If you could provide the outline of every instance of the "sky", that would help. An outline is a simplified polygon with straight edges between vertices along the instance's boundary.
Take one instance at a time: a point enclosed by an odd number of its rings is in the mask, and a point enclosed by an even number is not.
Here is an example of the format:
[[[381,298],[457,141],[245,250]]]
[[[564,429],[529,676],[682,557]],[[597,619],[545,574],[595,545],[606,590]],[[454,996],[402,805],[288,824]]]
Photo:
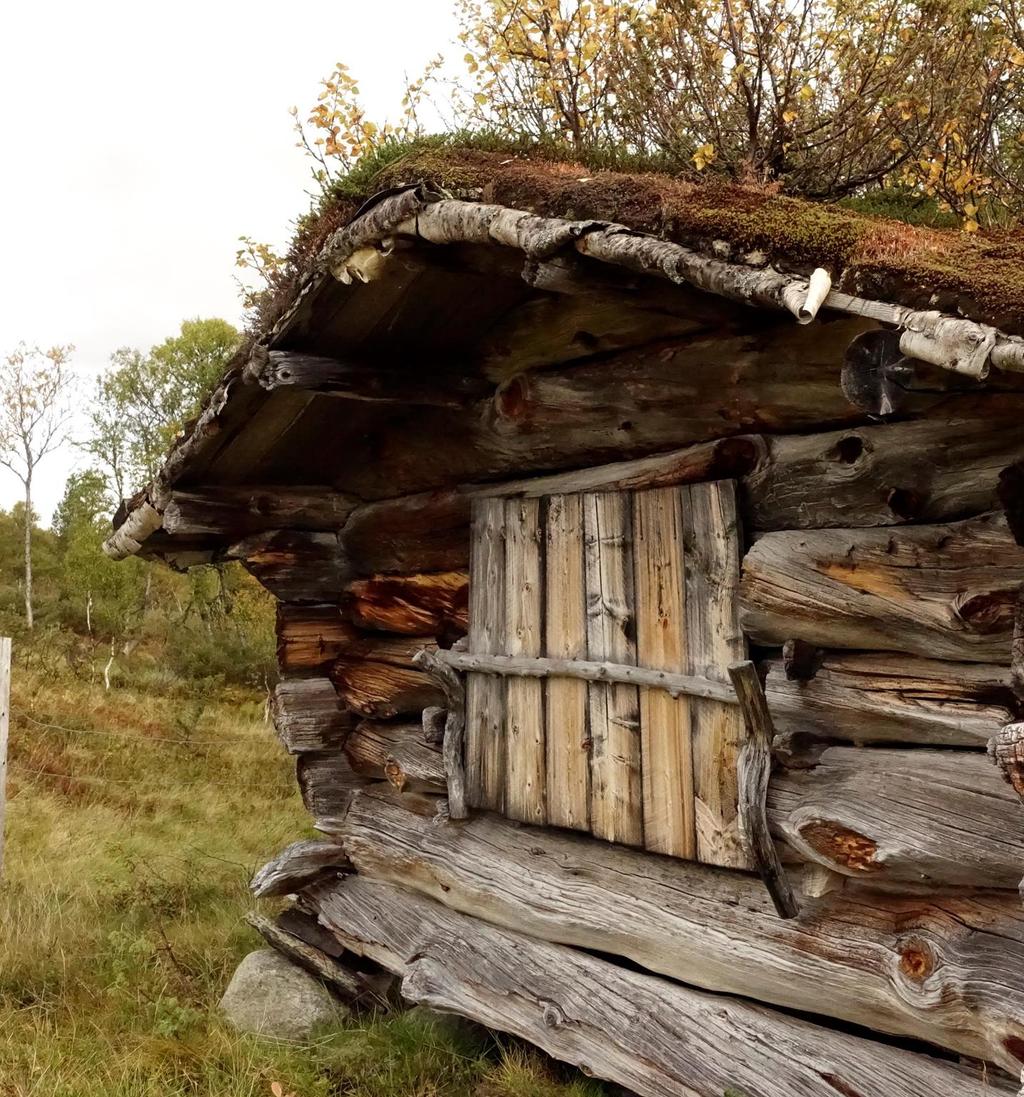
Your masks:
[[[309,164],[295,144],[289,107],[307,108],[315,102],[321,80],[340,59],[357,77],[369,116],[377,120],[397,117],[406,72],[414,78],[437,52],[450,53],[455,31],[451,0],[298,0],[285,4],[251,0],[176,0],[171,5],[113,0],[5,4],[0,49],[0,236],[0,355],[22,341],[39,345],[74,344],[80,402],[86,400],[111,353],[120,346],[150,347],[176,331],[183,318],[219,316],[239,325],[242,316],[234,261],[240,235],[284,246],[294,218],[308,206]],[[69,445],[39,466],[35,507],[47,523],[70,470],[83,464],[82,455]],[[0,506],[9,507],[22,493],[20,482],[0,468]]]

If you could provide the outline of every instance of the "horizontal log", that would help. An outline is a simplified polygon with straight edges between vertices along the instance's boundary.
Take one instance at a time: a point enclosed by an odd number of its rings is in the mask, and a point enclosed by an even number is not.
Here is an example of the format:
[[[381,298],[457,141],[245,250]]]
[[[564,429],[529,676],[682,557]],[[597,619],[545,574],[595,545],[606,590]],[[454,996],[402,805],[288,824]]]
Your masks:
[[[414,714],[419,715],[425,707],[442,703],[444,696],[428,675],[418,670],[366,659],[341,659],[332,664],[330,677],[343,703],[350,709],[366,717],[385,720]]]
[[[949,404],[949,414],[922,420],[870,426],[817,434],[767,438],[765,459],[745,477],[744,494],[749,527],[759,530],[770,530],[891,525],[909,520],[934,522],[967,517],[999,508],[999,473],[1024,453],[1024,406],[1017,397],[1002,395]]]
[[[747,1002],[696,991],[656,977],[631,971],[576,950],[540,941],[511,930],[495,928],[391,885],[354,877],[313,893],[320,917],[349,949],[372,959],[402,978],[401,992],[406,999],[461,1015],[529,1040],[551,1054],[644,1097],[716,1097],[735,1091],[766,1097],[827,1097],[882,1094],[891,1097],[981,1097],[990,1091],[949,1064],[847,1033],[831,1030]]]
[[[647,688],[662,689],[673,697],[688,695],[737,704],[736,692],[730,683],[703,676],[696,676],[617,663],[542,657],[496,655],[483,653],[442,650],[435,653],[438,661],[456,670],[514,677],[539,678],[561,677],[596,682],[617,682]]]
[[[324,486],[247,485],[226,487],[215,486],[198,489],[173,491],[163,513],[163,530],[176,537],[204,535],[239,538],[250,534],[280,529],[337,532],[358,504],[358,499],[336,493]]]
[[[401,576],[378,576],[351,582],[346,588],[343,605],[351,620],[360,627],[416,636],[429,635],[454,639],[464,635],[468,629],[468,575],[463,571]]]
[[[504,482],[463,485],[457,490],[468,497],[538,497],[546,495],[597,491],[642,490],[705,481],[740,477],[753,470],[764,457],[766,443],[758,436],[736,436],[698,444],[647,457]]]
[[[404,370],[382,368],[379,363],[341,360],[294,351],[272,350],[261,354],[256,350],[247,371],[266,390],[291,387],[309,389],[359,401],[460,407],[480,394],[482,380],[478,377],[441,376],[412,369]]]
[[[433,748],[424,741],[422,725],[418,723],[389,723],[362,721],[347,739],[344,750],[354,771],[373,780],[386,780],[400,792],[406,791],[444,795],[448,792],[441,751]]]
[[[360,574],[387,573],[442,572],[468,567],[470,500],[454,491],[442,491],[402,497],[366,504],[353,511],[341,534],[341,548]]]
[[[278,664],[282,674],[314,674],[326,671],[334,660],[339,657],[352,628],[343,618],[336,604],[310,605],[295,605],[282,602],[277,605],[276,627]]]
[[[743,478],[748,528],[763,530],[897,524],[909,520],[939,521],[970,516],[998,508],[998,474],[1024,452],[1024,406],[1019,397],[1002,395],[946,400],[947,413],[927,419],[800,435],[726,437],[646,457],[495,483],[462,484],[457,490],[427,492],[363,505],[354,511],[341,538],[348,556],[362,569],[383,572],[440,571],[465,567],[468,557],[469,497],[526,497],[600,490],[638,490],[722,478]],[[586,451],[574,463],[585,464]]]
[[[296,778],[305,808],[312,817],[316,827],[331,836],[345,816],[355,791],[367,783],[365,778],[355,773],[343,752],[339,749],[329,751],[304,753],[297,756],[296,767]]]
[[[337,533],[290,530],[277,530],[244,538],[230,546],[225,553],[228,558],[240,560],[247,570],[279,600],[287,602],[324,603],[337,600],[354,573],[341,550]]]
[[[351,868],[343,847],[335,841],[305,839],[292,843],[255,873],[250,882],[250,889],[256,898],[274,897],[296,892],[326,875],[333,875]]]
[[[864,326],[862,321],[842,321],[812,330],[794,325],[775,325],[737,335],[700,336],[656,344],[565,367],[524,372],[504,382],[491,398],[462,413],[432,408],[420,409],[397,428],[381,421],[381,429],[369,433],[363,448],[357,446],[335,479],[335,488],[370,500],[540,471],[551,472],[640,457],[730,435],[834,427],[866,422],[864,414],[845,399],[839,383],[844,347]],[[939,399],[931,396],[919,400],[924,406]]]
[[[278,661],[282,672],[293,674],[326,672],[337,658],[369,659],[399,666],[411,666],[414,654],[420,649],[433,647],[435,642],[431,636],[383,635],[379,632],[361,630],[343,615],[336,604],[320,605],[292,605],[283,603],[278,606],[277,617]]]
[[[271,709],[275,730],[286,750],[292,754],[328,750],[340,746],[355,724],[354,716],[344,707],[330,679],[323,677],[286,680],[277,683],[272,694]]]
[[[774,659],[767,663],[766,691],[777,732],[854,742],[929,745],[944,747],[984,747],[994,730],[1012,718],[1014,705],[1009,669],[992,665],[955,663],[908,657],[897,661],[884,654],[847,654],[829,652],[813,678],[807,681],[788,680],[782,660]]]
[[[769,792],[769,818],[775,837],[785,840],[800,857],[817,862],[841,874],[876,883],[906,882],[938,886],[1017,888],[1024,863],[1024,839],[1019,800],[983,752],[834,747],[825,750],[811,769],[779,770],[772,777]]]
[[[360,874],[409,887],[454,909],[537,938],[625,958],[649,970],[700,987],[926,1041],[1019,1071],[1024,1056],[1024,913],[1015,894],[995,892],[907,898],[851,887],[808,904],[800,920],[776,919],[763,886],[753,876],[627,849],[563,831],[525,827],[496,816],[480,815],[456,828],[440,827],[403,809],[399,799],[369,788],[357,796],[338,836]]]
[[[794,637],[828,648],[883,649],[961,661],[1009,663],[1016,590],[1024,580],[1024,551],[1015,542],[1002,515],[990,514],[958,523],[885,529],[846,529],[774,532],[759,538],[744,559],[740,595],[743,628],[757,644],[779,645]]]

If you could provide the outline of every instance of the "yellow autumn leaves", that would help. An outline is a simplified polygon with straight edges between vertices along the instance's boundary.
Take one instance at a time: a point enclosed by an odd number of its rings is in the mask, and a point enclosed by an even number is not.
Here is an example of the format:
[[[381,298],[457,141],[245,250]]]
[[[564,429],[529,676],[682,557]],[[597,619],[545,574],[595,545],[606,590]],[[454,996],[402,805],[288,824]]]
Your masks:
[[[400,117],[389,125],[372,123],[360,105],[358,84],[342,63],[323,83],[319,100],[297,130],[322,182],[389,140],[410,138],[422,130],[419,111],[426,99],[441,97],[453,126],[564,143],[570,152],[612,148],[618,153],[654,154],[671,170],[715,175],[742,182],[779,184],[788,191],[816,198],[837,198],[895,185],[956,213],[967,231],[1005,220],[1024,205],[1024,27],[1013,0],[674,0],[453,0],[460,24],[461,76],[444,69],[439,58],[407,89]]]

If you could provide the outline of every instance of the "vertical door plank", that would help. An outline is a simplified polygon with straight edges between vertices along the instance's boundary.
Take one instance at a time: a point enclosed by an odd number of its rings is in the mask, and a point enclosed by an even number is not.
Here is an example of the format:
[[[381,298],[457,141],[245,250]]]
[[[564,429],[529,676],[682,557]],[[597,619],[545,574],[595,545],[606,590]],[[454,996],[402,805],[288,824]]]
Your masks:
[[[681,672],[686,669],[685,568],[683,541],[683,500],[677,487],[637,492],[634,496],[634,543],[636,578],[637,664],[654,669]],[[643,689],[639,690],[643,783],[644,845],[652,851],[694,860],[697,855],[694,809],[694,788],[689,698],[674,699],[664,690]]]
[[[545,540],[546,654],[556,658],[583,659],[587,658],[586,595],[584,571],[583,496],[577,494],[548,496],[544,521]],[[589,829],[590,769],[587,684],[580,680],[554,677],[546,682],[547,820],[550,825],[582,830]]]
[[[629,493],[595,493],[584,496],[585,555],[586,567],[588,656],[591,660],[636,663],[634,587],[633,579],[631,501]],[[591,746],[591,830],[595,835],[613,841],[635,845],[643,844],[641,760],[637,687],[608,683],[589,683]]]
[[[502,654],[505,635],[505,501],[501,499],[480,499],[473,503],[472,525],[469,642],[470,650],[490,654]],[[505,744],[505,680],[493,675],[469,674],[467,684],[467,716],[465,750],[467,804],[485,810],[501,811],[504,807],[506,753]]]
[[[543,573],[539,499],[513,499],[506,502],[506,631],[505,650],[510,655],[538,656],[542,654],[543,630]],[[546,820],[545,742],[543,684],[540,679],[510,677],[507,683],[505,812],[511,819],[542,825]]]
[[[746,645],[739,622],[737,594],[740,563],[739,529],[734,481],[722,481],[684,486],[680,489],[684,503],[686,570],[685,610],[688,646],[688,672],[726,679],[728,665],[746,658]],[[738,826],[737,760],[743,739],[742,716],[737,705],[690,698],[693,745],[695,806],[698,857],[702,862],[729,867],[752,868],[748,854],[743,849]]]

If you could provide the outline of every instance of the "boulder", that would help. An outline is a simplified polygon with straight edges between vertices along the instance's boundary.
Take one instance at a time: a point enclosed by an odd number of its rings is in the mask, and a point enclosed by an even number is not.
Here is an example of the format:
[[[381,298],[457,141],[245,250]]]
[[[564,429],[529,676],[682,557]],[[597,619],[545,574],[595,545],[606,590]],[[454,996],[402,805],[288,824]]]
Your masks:
[[[349,1012],[319,980],[294,964],[274,949],[262,949],[248,954],[238,966],[220,1002],[220,1007],[230,1024],[239,1031],[297,1043],[306,1042],[316,1028],[342,1020]]]

